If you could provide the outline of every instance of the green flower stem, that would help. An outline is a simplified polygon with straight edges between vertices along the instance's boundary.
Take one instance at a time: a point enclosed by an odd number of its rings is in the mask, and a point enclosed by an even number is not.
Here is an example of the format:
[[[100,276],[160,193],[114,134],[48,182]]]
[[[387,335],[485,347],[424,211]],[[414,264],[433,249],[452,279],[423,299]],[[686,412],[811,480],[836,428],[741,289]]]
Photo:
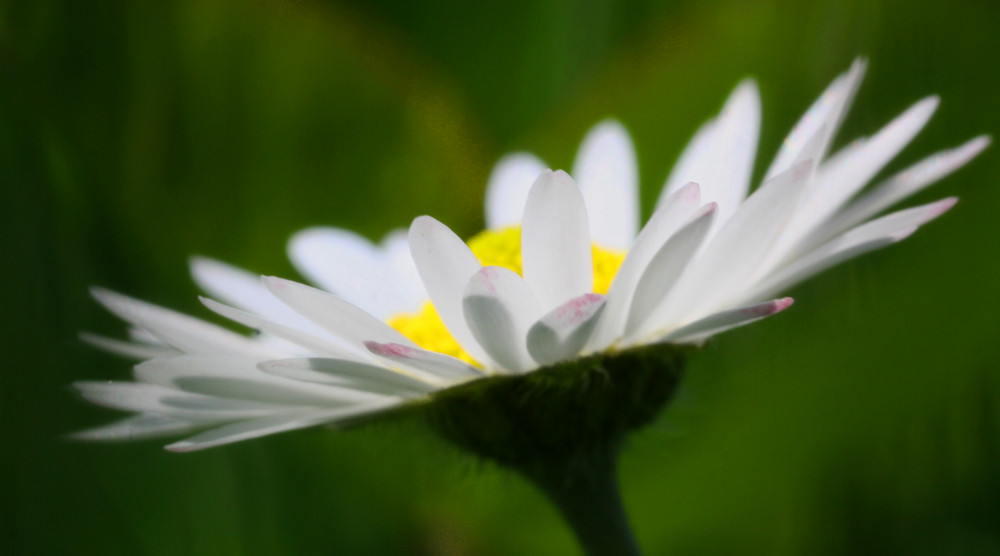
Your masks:
[[[638,556],[641,552],[628,523],[622,502],[617,477],[617,447],[598,447],[590,451],[585,456],[567,461],[550,461],[548,465],[539,465],[520,471],[549,497],[558,508],[576,536],[585,554],[589,556]]]
[[[475,455],[521,473],[547,494],[561,511],[588,555],[630,556],[640,553],[626,520],[619,493],[616,472],[618,454],[628,435],[653,421],[675,392],[683,374],[686,351],[679,347],[660,344],[573,359],[523,374],[499,375],[465,383],[436,393],[432,399],[421,405],[432,427],[451,443]]]

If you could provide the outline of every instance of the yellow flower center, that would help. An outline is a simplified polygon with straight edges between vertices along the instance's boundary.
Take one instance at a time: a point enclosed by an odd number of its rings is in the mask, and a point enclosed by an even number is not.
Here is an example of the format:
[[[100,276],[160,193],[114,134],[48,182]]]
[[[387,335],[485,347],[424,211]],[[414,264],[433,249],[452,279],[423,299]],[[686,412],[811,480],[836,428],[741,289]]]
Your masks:
[[[418,312],[395,315],[388,319],[388,324],[422,348],[456,357],[478,367],[479,363],[463,350],[447,329],[433,305],[428,299]],[[468,246],[484,266],[501,266],[523,275],[521,256],[521,226],[513,226],[495,230],[484,230],[468,241]],[[614,277],[625,258],[625,252],[611,250],[592,243],[592,257],[594,269],[593,292],[606,294]]]

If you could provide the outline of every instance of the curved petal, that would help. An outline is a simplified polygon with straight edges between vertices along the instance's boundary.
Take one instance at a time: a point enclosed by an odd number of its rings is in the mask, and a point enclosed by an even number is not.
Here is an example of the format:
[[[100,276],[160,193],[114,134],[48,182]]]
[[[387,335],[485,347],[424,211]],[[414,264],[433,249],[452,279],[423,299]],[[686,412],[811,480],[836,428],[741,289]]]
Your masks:
[[[772,273],[758,283],[746,299],[759,299],[787,289],[821,271],[870,251],[890,245],[908,237],[919,227],[943,214],[957,202],[957,198],[948,198],[937,202],[896,212],[857,227],[804,255],[795,259],[785,266]]]
[[[787,297],[750,306],[723,311],[709,316],[673,331],[659,341],[677,343],[699,343],[716,334],[754,322],[783,311],[793,304],[793,299]]]
[[[626,250],[630,247],[638,232],[639,224],[639,207],[637,165],[634,148],[626,129],[616,120],[605,120],[592,128],[583,140],[575,161],[572,174],[578,183],[587,207],[591,240],[601,245],[614,249]]]
[[[642,230],[626,256],[614,278],[607,294],[607,302],[590,342],[590,349],[595,350],[603,349],[622,336],[635,287],[650,261],[662,245],[680,228],[689,220],[701,204],[699,185],[690,182],[684,187],[670,195],[666,201],[659,206]]]
[[[288,245],[288,254],[294,265],[309,281],[357,306],[381,319],[412,309],[412,301],[407,293],[400,291],[400,281],[392,263],[381,249],[363,237],[350,231],[336,228],[317,227],[300,231],[291,238]]]
[[[808,177],[812,173],[813,161],[804,161],[761,186],[740,208],[738,212],[712,237],[668,296],[662,315],[656,317],[663,322],[684,322],[708,315],[750,285],[749,279],[763,262],[797,206]]]
[[[202,320],[100,288],[92,288],[91,293],[96,300],[118,317],[149,332],[165,343],[185,353],[198,354],[242,354],[269,357],[275,356],[274,352],[248,338]]]
[[[527,282],[511,270],[502,267],[488,266],[478,271],[469,281],[463,300],[463,311],[470,330],[479,344],[503,368],[510,371],[528,371],[537,365],[527,351],[526,338],[529,328],[541,315],[540,306]]]
[[[324,358],[298,358],[263,362],[258,365],[259,369],[265,373],[298,381],[347,387],[386,396],[410,397],[424,395],[437,389],[438,385],[384,367],[345,360]]]
[[[79,336],[80,340],[104,351],[135,360],[142,360],[180,355],[182,352],[168,346],[125,341],[109,338],[91,333],[81,332]]]
[[[328,356],[346,358],[357,360],[361,359],[356,352],[342,342],[337,343],[298,329],[285,326],[203,297],[199,300],[210,310],[233,321],[256,330],[273,335],[292,344],[289,348],[298,348],[318,354]]]
[[[837,77],[801,118],[783,142],[779,151],[765,175],[765,180],[769,179],[793,166],[797,160],[802,160],[800,154],[815,134],[824,128],[822,141],[815,157],[811,155],[805,158],[813,158],[818,161],[824,159],[830,143],[839,128],[864,75],[867,65],[864,59],[859,58],[855,60],[850,69],[845,73]]]
[[[529,329],[527,337],[527,349],[532,358],[541,365],[549,365],[578,355],[583,349],[593,332],[605,303],[605,297],[595,293],[589,293],[572,299],[545,315]]]
[[[358,307],[329,293],[295,282],[274,277],[263,277],[263,283],[277,297],[296,311],[351,345],[362,346],[365,341],[372,340],[402,343],[408,345],[413,345],[411,341],[385,323]]]
[[[938,97],[930,96],[916,103],[882,129],[869,140],[857,142],[818,168],[816,180],[797,216],[798,221],[809,227],[820,225],[861,189],[922,130],[940,103]]]
[[[443,354],[418,348],[414,348],[399,344],[387,343],[367,342],[366,346],[374,354],[385,359],[422,370],[444,380],[451,381],[485,376],[483,372],[459,359]]]
[[[837,214],[829,221],[816,230],[809,240],[804,241],[804,248],[816,245],[874,216],[900,201],[916,193],[965,165],[984,150],[992,140],[987,136],[979,136],[954,149],[940,152],[924,159],[893,176]]]
[[[125,441],[149,439],[182,434],[204,425],[170,417],[154,414],[141,414],[106,425],[73,433],[67,437],[74,440],[97,441]]]
[[[373,413],[399,404],[398,400],[393,400],[342,408],[335,410],[313,411],[303,411],[286,414],[276,415],[235,423],[207,431],[181,441],[166,446],[167,450],[175,452],[189,452],[264,436],[352,418],[368,413]]]
[[[206,396],[213,396],[225,402],[240,401],[256,402],[272,406],[301,406],[334,407],[375,399],[372,395],[354,390],[307,383],[274,376],[261,372],[258,367],[259,361],[246,358],[217,356],[183,356],[173,358],[147,361],[136,366],[134,372],[136,379],[142,382]]]
[[[555,307],[567,300],[590,292],[593,287],[593,269],[587,210],[581,193],[575,182],[563,171],[546,171],[537,180],[531,190],[525,210],[522,232],[522,261],[524,277],[545,310]]]
[[[717,220],[720,224],[726,222],[747,195],[756,151],[760,125],[760,99],[756,84],[751,80],[745,80],[737,86],[716,118],[703,126],[685,149],[666,182],[660,201],[689,182],[695,182],[701,185],[701,194],[703,202],[716,202],[719,207]]]
[[[476,360],[488,366],[493,362],[475,339],[466,322],[463,307],[463,293],[470,279],[482,266],[466,244],[445,225],[428,216],[421,216],[414,220],[409,231],[410,249],[419,274],[434,306],[448,330],[459,344]],[[367,340],[382,341],[375,338],[368,338]]]
[[[686,225],[669,238],[651,259],[637,284],[627,317],[624,333],[626,343],[638,336],[643,336],[649,331],[667,325],[662,319],[658,318],[669,298],[669,293],[687,269],[689,262],[698,251],[711,229],[716,212],[716,205],[710,202]]]

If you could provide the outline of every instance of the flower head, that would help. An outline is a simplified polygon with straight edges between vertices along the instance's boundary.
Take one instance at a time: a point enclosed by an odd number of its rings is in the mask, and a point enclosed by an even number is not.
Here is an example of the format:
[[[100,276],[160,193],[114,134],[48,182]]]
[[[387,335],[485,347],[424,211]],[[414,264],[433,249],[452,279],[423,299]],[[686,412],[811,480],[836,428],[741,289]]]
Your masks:
[[[167,448],[183,452],[323,423],[342,424],[419,400],[444,399],[461,384],[529,373],[543,367],[571,369],[581,361],[614,370],[619,354],[637,369],[636,350],[646,346],[664,368],[673,368],[673,346],[701,343],[711,336],[783,311],[793,300],[777,296],[796,283],[843,260],[897,242],[954,206],[954,197],[879,217],[879,213],[965,164],[990,143],[985,136],[927,158],[863,193],[866,184],[923,128],[938,104],[936,97],[921,100],[870,138],[857,140],[828,157],[826,153],[864,73],[861,60],[834,81],[794,127],[757,188],[749,194],[761,111],[756,87],[750,80],[738,85],[718,116],[699,129],[669,176],[653,216],[640,231],[636,158],[627,132],[615,121],[600,122],[584,139],[571,174],[548,170],[534,155],[507,155],[495,168],[487,187],[486,230],[465,243],[443,224],[426,215],[415,219],[407,234],[393,231],[379,246],[342,229],[320,228],[300,232],[289,244],[292,261],[319,289],[272,277],[263,278],[209,259],[192,259],[193,277],[212,298],[201,300],[212,311],[260,332],[251,337],[105,290],[93,290],[98,301],[134,327],[132,342],[85,335],[92,344],[145,361],[135,367],[135,383],[77,383],[86,399],[139,414],[124,421],[76,435],[90,440],[147,437],[209,429]],[[675,376],[654,389],[645,369],[628,380],[659,403],[669,396]],[[621,396],[607,404],[608,413],[621,414]],[[644,423],[650,413],[643,407],[628,419]]]

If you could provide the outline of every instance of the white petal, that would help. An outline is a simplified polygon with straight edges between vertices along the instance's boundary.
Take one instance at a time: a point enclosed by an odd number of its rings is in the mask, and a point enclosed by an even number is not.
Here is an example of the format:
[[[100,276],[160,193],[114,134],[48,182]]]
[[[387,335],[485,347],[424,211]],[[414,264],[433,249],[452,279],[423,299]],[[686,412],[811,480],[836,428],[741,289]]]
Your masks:
[[[593,241],[608,248],[625,250],[630,247],[638,232],[639,212],[637,165],[634,149],[628,133],[618,121],[606,120],[593,127],[583,141],[576,158],[572,174],[576,179],[585,201],[588,212],[590,235]]]
[[[485,208],[487,229],[493,229],[520,224],[529,190],[537,178],[546,168],[544,163],[530,153],[512,153],[501,158],[494,167],[487,183]]]
[[[525,210],[522,232],[522,261],[524,277],[545,310],[555,307],[567,300],[590,292],[593,287],[593,270],[587,211],[581,192],[570,176],[561,171],[547,171],[538,178],[530,192]]]
[[[701,187],[701,197],[704,202],[715,202],[719,205],[717,220],[718,225],[724,223],[735,211],[747,194],[755,156],[760,126],[760,100],[756,84],[750,79],[739,84],[727,101],[718,117],[703,126],[685,149],[670,175],[661,196],[661,202],[670,194],[690,182],[697,182]]]
[[[128,441],[162,437],[186,433],[198,427],[198,423],[193,423],[166,416],[149,414],[130,417],[107,425],[70,434],[69,438],[77,440],[96,441]]]
[[[530,287],[519,275],[503,267],[487,266],[478,271],[469,281],[463,300],[463,311],[469,327],[478,342],[500,366],[511,371],[525,371],[535,367],[535,363],[527,351],[526,338],[529,328],[541,315],[541,308]]]
[[[360,346],[366,341],[395,342],[413,346],[411,341],[394,329],[370,314],[346,301],[328,293],[299,283],[274,277],[264,277],[263,282],[272,293],[295,310],[349,344]]]
[[[428,393],[438,389],[439,384],[434,384],[384,367],[344,360],[323,358],[298,358],[263,362],[258,365],[259,369],[268,374],[306,382],[342,386],[382,395],[390,396],[411,397]]]
[[[427,300],[428,296],[424,288],[410,252],[408,229],[396,229],[386,235],[381,244],[382,249],[388,265],[398,282],[398,289],[401,296],[405,301],[405,306],[400,309],[401,312],[414,312],[420,309],[421,305]]]
[[[700,205],[700,187],[694,183],[690,183],[673,193],[656,210],[648,222],[643,228],[632,247],[628,252],[613,280],[608,292],[605,307],[590,342],[589,349],[597,351],[603,349],[622,336],[628,311],[632,300],[635,287],[646,267],[657,251],[678,229],[688,222]]]
[[[242,400],[274,405],[330,407],[378,399],[371,395],[349,389],[310,384],[266,374],[258,369],[258,360],[245,358],[218,356],[183,356],[167,359],[153,360],[137,365],[134,370],[136,379],[143,382],[228,400]]]
[[[350,418],[367,413],[373,413],[398,404],[398,400],[348,407],[337,410],[297,412],[288,414],[276,415],[235,423],[205,432],[167,446],[165,449],[176,452],[189,452],[282,432],[299,429]]]
[[[941,215],[948,210],[958,201],[954,198],[948,198],[937,202],[893,213],[860,226],[811,251],[771,274],[754,288],[751,298],[761,298],[784,290],[819,272],[844,261],[870,251],[893,244],[909,236],[920,226]]]
[[[372,353],[380,357],[396,362],[421,369],[438,377],[449,381],[480,377],[485,376],[483,372],[459,359],[444,354],[392,343],[381,344],[376,342],[367,342],[366,345]]]
[[[667,324],[658,318],[667,302],[669,293],[686,270],[689,262],[701,246],[712,226],[716,211],[716,205],[710,202],[687,224],[670,237],[652,257],[637,284],[628,314],[624,332],[627,344],[636,337]]]
[[[167,309],[100,288],[92,288],[91,293],[95,299],[120,318],[145,329],[167,344],[183,352],[195,354],[243,354],[267,357],[275,354],[248,338],[207,322]]]
[[[817,225],[824,221],[867,184],[902,148],[906,146],[925,125],[939,104],[939,98],[932,96],[919,101],[877,133],[874,137],[846,148],[844,154],[839,154],[819,168],[816,184],[810,188],[810,193],[797,217],[800,221]]]
[[[470,278],[483,266],[466,244],[445,225],[428,216],[422,216],[415,219],[410,227],[409,238],[412,256],[425,287],[436,310],[452,336],[474,359],[487,366],[491,366],[492,361],[476,341],[465,320],[463,309],[463,294]],[[373,337],[367,340],[385,342]]]
[[[866,61],[860,58],[855,60],[848,72],[837,77],[826,90],[805,113],[784,141],[778,153],[765,175],[766,180],[791,167],[798,160],[802,160],[800,154],[807,144],[820,129],[824,128],[823,138],[815,160],[822,160],[827,152],[831,139],[836,133],[859,86],[867,65]]]
[[[250,328],[273,335],[286,340],[301,351],[309,351],[320,355],[357,360],[364,360],[364,357],[359,357],[358,351],[347,346],[342,343],[335,343],[327,339],[293,328],[281,325],[243,311],[228,306],[210,299],[201,297],[200,301],[209,309],[218,314]]]
[[[719,232],[713,236],[669,295],[662,314],[657,317],[662,322],[688,322],[706,316],[738,295],[750,285],[749,280],[763,261],[790,218],[799,200],[807,178],[811,174],[813,163],[806,160],[762,185]]]
[[[688,325],[673,331],[660,340],[664,342],[679,343],[699,343],[716,334],[757,321],[782,311],[791,306],[794,300],[788,297],[750,306],[725,311],[711,315]]]
[[[81,381],[73,384],[83,398],[95,404],[119,410],[161,414],[177,419],[200,423],[260,416],[273,412],[272,408],[258,406],[252,407],[234,407],[226,400],[200,394],[179,391],[159,384],[127,382],[95,382]],[[185,406],[184,400],[197,402]]]
[[[136,343],[165,347],[169,347],[159,338],[140,327],[136,326],[129,326],[127,332],[129,340]]]
[[[260,276],[228,264],[198,256],[190,258],[190,269],[195,282],[207,293],[218,299],[242,309],[288,326],[299,327],[309,327],[314,325],[296,313],[270,293],[261,283]]]
[[[294,235],[288,245],[289,256],[296,268],[312,282],[344,299],[381,319],[410,309],[411,300],[408,294],[399,292],[398,279],[392,263],[382,251],[365,238],[349,231],[335,228],[309,228]]]
[[[123,341],[85,332],[78,335],[81,340],[93,346],[105,351],[131,359],[141,360],[178,355],[182,352],[168,346],[154,345]]]
[[[541,365],[553,364],[577,355],[582,351],[594,330],[605,303],[605,296],[594,293],[588,293],[572,299],[545,315],[529,329],[527,337],[527,349],[532,358]]]
[[[821,227],[813,236],[813,241],[806,241],[807,244],[815,245],[872,217],[902,200],[918,192],[963,166],[980,153],[990,144],[990,137],[980,136],[954,149],[940,152],[924,159],[890,178],[869,193],[860,198]]]

